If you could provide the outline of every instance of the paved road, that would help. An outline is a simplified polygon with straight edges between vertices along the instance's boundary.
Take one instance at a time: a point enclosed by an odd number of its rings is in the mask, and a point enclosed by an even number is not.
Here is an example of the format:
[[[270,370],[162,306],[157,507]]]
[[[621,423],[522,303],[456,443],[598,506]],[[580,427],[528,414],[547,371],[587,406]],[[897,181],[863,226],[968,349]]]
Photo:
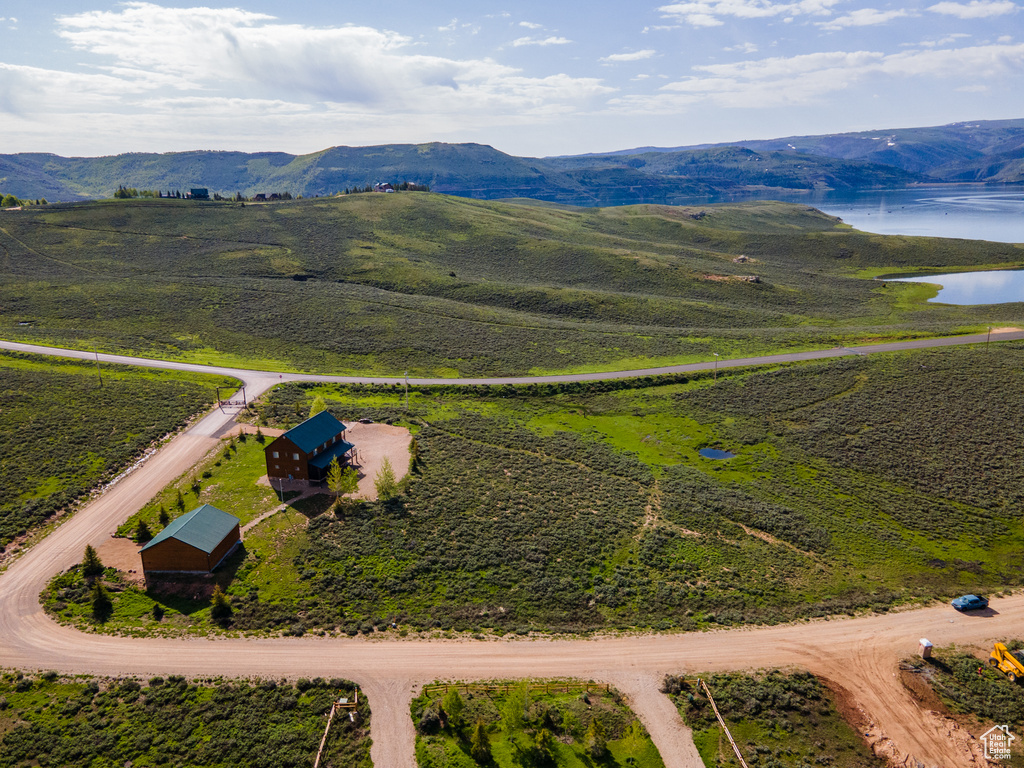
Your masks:
[[[233,426],[234,408],[216,409],[18,558],[0,577],[0,666],[110,675],[126,674],[247,675],[348,677],[363,686],[373,709],[373,758],[378,768],[410,768],[415,765],[409,704],[415,687],[429,680],[531,677],[576,677],[608,681],[623,690],[659,747],[668,768],[696,768],[701,765],[686,728],[656,686],[664,674],[795,665],[827,677],[853,692],[864,711],[907,753],[933,766],[974,765],[901,688],[895,676],[897,660],[914,652],[919,637],[926,636],[938,645],[972,643],[1019,634],[1024,626],[1024,595],[994,601],[990,616],[964,617],[943,606],[895,614],[778,627],[703,633],[554,641],[372,641],[344,638],[218,639],[134,639],[85,634],[54,624],[42,611],[37,597],[52,574],[79,561],[85,544],[97,545],[158,490],[191,467]],[[248,396],[255,397],[281,381],[391,382],[395,379],[280,374],[102,355],[101,360],[232,375],[246,382]],[[985,341],[984,335],[725,361],[720,367],[764,364]],[[414,380],[418,383],[518,383],[589,380],[710,369],[711,363],[610,374],[502,379]],[[91,359],[91,354],[1,342],[3,348]],[[1022,339],[1024,332],[992,334],[993,340]]]
[[[936,338],[849,347],[840,347],[792,353],[727,359],[680,365],[619,371],[536,376],[465,378],[408,378],[410,385],[493,385],[599,381],[721,369],[768,365],[888,352],[913,350],[983,343],[990,339],[994,342],[1024,339],[1024,331],[1008,330],[984,334]],[[372,376],[343,376],[297,373],[278,373],[100,353],[98,357],[101,362],[226,375],[248,381],[274,380],[278,382],[305,381],[332,383],[392,384],[404,382],[404,378]],[[0,349],[91,360],[98,356],[93,352],[70,350],[0,340]]]

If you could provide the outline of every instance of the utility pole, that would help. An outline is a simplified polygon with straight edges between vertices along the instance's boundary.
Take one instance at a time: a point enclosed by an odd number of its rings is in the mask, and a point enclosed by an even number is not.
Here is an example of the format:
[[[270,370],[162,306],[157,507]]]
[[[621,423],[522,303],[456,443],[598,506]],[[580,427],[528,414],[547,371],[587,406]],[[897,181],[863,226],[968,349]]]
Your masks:
[[[103,385],[102,380],[102,375],[100,363],[98,355],[98,351],[94,347],[95,360],[98,373],[99,385],[101,389]]]
[[[988,326],[988,331],[986,343],[986,352],[988,352],[989,348],[991,334],[992,330],[992,326]]]
[[[405,371],[405,410],[407,411],[409,410],[408,387],[408,371]]]
[[[719,358],[719,353],[715,352],[713,354],[715,358],[714,381],[717,382],[717,374]]]

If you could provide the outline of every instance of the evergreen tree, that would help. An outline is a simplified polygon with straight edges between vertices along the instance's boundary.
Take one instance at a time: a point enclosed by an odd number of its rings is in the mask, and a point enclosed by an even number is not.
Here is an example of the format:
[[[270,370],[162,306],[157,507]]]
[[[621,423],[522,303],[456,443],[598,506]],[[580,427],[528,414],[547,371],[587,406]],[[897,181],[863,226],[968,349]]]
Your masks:
[[[485,764],[492,761],[490,742],[483,719],[478,719],[474,729],[471,741],[470,755],[478,764]]]
[[[136,528],[135,537],[136,542],[141,543],[147,542],[151,540],[153,536],[145,521],[140,519]]]
[[[591,721],[584,738],[584,746],[588,753],[595,759],[599,759],[605,756],[607,752],[607,744],[604,730],[599,720],[595,717]]]
[[[161,505],[159,511],[159,515],[158,519],[161,526],[165,527],[169,524],[170,520],[169,514],[163,505]]]
[[[108,593],[101,581],[97,579],[93,584],[91,599],[92,614],[95,619],[99,621],[104,621],[109,618],[112,612],[112,603]]]
[[[210,614],[212,619],[221,624],[225,624],[231,617],[233,610],[229,600],[218,583],[214,588],[211,598],[211,609]]]
[[[537,734],[535,738],[535,746],[537,758],[537,762],[542,765],[550,765],[554,763],[555,740],[551,731],[547,728],[542,728]]]
[[[176,497],[175,506],[178,508],[179,512],[184,512],[185,507],[185,503],[180,489],[177,489],[176,493]]]
[[[442,700],[442,707],[449,725],[454,728],[458,728],[461,724],[461,715],[464,709],[464,703],[460,694],[454,688],[446,694]]]
[[[84,557],[81,566],[82,574],[87,578],[93,578],[103,573],[104,568],[95,550],[91,545],[87,545],[84,552]]]

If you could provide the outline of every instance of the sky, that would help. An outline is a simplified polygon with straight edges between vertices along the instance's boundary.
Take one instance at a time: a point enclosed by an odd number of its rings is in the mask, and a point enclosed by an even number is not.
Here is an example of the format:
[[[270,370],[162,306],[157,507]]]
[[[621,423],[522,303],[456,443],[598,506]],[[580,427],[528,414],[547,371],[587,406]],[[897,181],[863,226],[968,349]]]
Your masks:
[[[350,0],[108,2],[104,0],[47,0],[29,3],[0,0],[0,153],[47,152],[68,156],[196,150],[281,151],[300,155],[339,145],[362,146],[391,143],[476,142],[519,156],[544,156],[906,127],[1024,117],[1024,0],[931,0],[897,3],[850,0],[660,0],[520,1],[499,4],[491,0]]]

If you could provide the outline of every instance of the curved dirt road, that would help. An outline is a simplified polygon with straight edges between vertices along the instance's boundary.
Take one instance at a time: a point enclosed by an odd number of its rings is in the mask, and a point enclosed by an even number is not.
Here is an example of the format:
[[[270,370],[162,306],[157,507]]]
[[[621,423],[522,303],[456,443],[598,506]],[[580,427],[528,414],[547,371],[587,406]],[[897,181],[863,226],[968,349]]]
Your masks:
[[[1024,625],[1024,596],[994,600],[990,616],[963,616],[944,606],[870,617],[708,633],[615,637],[587,640],[527,641],[373,641],[343,638],[218,639],[135,639],[86,634],[55,624],[43,613],[37,597],[52,574],[79,561],[86,543],[96,545],[158,490],[192,466],[233,425],[234,411],[216,409],[18,558],[0,577],[0,666],[112,675],[344,676],[359,683],[369,697],[373,713],[373,760],[381,768],[415,766],[409,705],[414,687],[431,680],[531,677],[576,677],[607,681],[622,689],[651,733],[669,768],[701,766],[691,740],[669,701],[656,690],[662,674],[797,666],[831,679],[852,692],[865,712],[903,751],[930,766],[969,765],[965,757],[917,706],[895,677],[898,659],[915,651],[919,637],[927,637],[938,645],[976,643],[1019,633]],[[373,381],[365,378],[318,377],[224,369],[212,370],[241,378],[253,398],[283,380]],[[208,371],[212,368],[124,358],[115,362]],[[984,335],[930,344],[915,343],[918,347],[984,341]],[[644,375],[696,368],[682,366],[621,375]],[[800,359],[848,354],[849,350],[829,350]],[[1020,332],[992,335],[999,340],[1024,338]],[[87,353],[47,350],[51,354],[91,357]],[[897,345],[879,345],[870,351],[888,351]],[[784,362],[779,355],[761,362]]]

